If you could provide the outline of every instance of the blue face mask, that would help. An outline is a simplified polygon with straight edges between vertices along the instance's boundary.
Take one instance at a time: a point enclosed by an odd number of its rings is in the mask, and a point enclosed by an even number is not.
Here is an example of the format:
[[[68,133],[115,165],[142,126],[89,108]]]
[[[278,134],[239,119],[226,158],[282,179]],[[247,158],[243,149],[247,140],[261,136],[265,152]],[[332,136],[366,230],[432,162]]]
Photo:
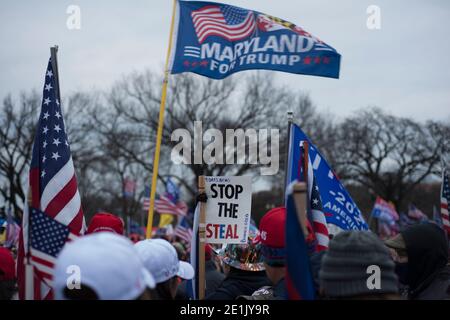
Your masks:
[[[395,272],[397,275],[401,284],[407,285],[408,283],[408,263],[400,263],[396,262],[395,265]]]

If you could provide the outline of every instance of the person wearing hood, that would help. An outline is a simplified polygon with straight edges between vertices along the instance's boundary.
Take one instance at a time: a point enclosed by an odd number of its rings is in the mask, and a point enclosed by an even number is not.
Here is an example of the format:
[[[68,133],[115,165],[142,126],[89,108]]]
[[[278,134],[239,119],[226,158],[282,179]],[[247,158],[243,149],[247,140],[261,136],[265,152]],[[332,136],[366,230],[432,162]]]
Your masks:
[[[400,283],[406,286],[406,294],[409,300],[438,300],[450,298],[450,266],[448,263],[448,242],[443,230],[431,222],[412,226],[406,229],[393,238],[385,241],[386,246],[390,249],[391,256],[396,264],[396,272],[399,278]]]
[[[16,292],[16,277],[15,262],[13,256],[10,251],[6,248],[0,246],[0,300],[11,300]]]

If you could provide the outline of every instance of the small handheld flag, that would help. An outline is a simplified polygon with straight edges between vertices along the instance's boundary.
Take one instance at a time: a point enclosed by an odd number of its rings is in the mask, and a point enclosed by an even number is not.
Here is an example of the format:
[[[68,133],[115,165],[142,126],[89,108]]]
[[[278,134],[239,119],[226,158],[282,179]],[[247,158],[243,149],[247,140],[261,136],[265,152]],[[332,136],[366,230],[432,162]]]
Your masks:
[[[393,204],[388,202],[380,197],[377,197],[377,198],[375,202],[374,207],[371,213],[373,217],[378,219],[391,226],[395,224],[395,222],[399,220],[399,216],[395,209],[394,205]]]
[[[448,205],[450,201],[450,190],[449,177],[448,172],[445,167],[444,167],[442,171],[442,175],[441,196],[441,201],[440,205],[441,209],[440,211],[441,213],[441,217],[444,229],[446,230],[448,235],[450,236],[450,221],[449,214]]]

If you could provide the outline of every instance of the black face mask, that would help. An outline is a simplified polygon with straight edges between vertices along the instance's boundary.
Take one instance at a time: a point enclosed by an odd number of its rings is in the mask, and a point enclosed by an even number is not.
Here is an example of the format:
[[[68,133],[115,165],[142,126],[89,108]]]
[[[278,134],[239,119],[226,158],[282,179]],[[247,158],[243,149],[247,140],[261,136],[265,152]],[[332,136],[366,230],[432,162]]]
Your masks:
[[[405,285],[409,284],[408,283],[408,263],[401,263],[395,262],[395,272],[397,275],[399,279],[399,282]]]

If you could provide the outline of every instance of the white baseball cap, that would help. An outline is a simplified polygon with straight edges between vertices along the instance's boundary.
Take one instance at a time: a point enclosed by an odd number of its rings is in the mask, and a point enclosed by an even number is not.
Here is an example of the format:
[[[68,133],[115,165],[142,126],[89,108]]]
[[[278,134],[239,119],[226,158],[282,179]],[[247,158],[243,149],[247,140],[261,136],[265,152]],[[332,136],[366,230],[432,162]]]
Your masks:
[[[56,260],[54,271],[53,287],[55,294],[55,299],[66,299],[64,293],[68,280],[72,275],[73,266],[78,267],[80,272],[80,283],[89,287],[95,292],[100,300],[130,300],[138,298],[144,291],[146,287],[155,288],[155,281],[153,277],[143,264],[132,242],[128,239],[120,235],[108,232],[98,232],[81,237],[71,242],[66,244]]]
[[[156,283],[161,283],[175,276],[185,279],[192,279],[194,276],[194,268],[188,263],[183,261],[179,261],[176,250],[168,241],[161,239],[146,239],[136,243],[135,246],[148,271],[154,276]]]

